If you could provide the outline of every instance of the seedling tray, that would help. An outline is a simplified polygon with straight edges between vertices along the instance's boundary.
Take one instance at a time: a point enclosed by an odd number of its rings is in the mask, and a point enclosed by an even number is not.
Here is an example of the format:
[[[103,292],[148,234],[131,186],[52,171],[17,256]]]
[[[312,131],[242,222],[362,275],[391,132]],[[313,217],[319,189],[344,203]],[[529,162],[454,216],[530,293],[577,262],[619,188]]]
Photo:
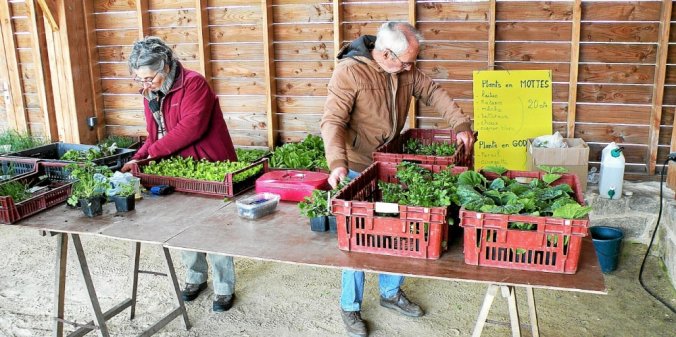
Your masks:
[[[449,207],[425,207],[398,205],[398,216],[394,217],[381,216],[376,214],[376,202],[382,199],[378,187],[378,181],[398,183],[396,176],[396,163],[375,162],[340,191],[331,201],[332,213],[337,217],[338,249],[347,251],[360,252],[427,259],[438,259],[447,247],[449,228],[447,219]],[[420,165],[437,173],[447,167],[443,165]],[[459,174],[467,169],[463,167],[454,167],[452,172]]]
[[[20,177],[27,174],[36,172],[37,168],[37,159],[12,158],[8,157],[0,157],[0,166],[2,171],[0,173],[0,182]]]
[[[143,167],[148,165],[150,161],[155,159],[147,159],[136,162],[132,164],[132,174],[141,179],[141,184],[147,188],[159,185],[169,185],[175,188],[176,191],[193,194],[217,197],[233,197],[246,191],[254,186],[256,179],[268,171],[268,162],[266,158],[241,169],[230,173],[225,174],[223,181],[218,182],[156,175],[143,173]],[[260,172],[240,182],[233,182],[233,176],[258,166],[262,167]]]
[[[539,216],[497,214],[469,211],[462,208],[459,213],[460,225],[464,231],[464,258],[466,264],[512,269],[571,274],[576,273],[581,249],[582,238],[587,235],[589,224],[589,218],[571,220]],[[583,196],[579,182],[576,175],[565,174],[551,185],[566,184],[571,186],[579,203],[584,204]],[[544,172],[532,172],[508,171],[505,175],[512,179],[519,177],[524,178],[542,178]],[[511,222],[518,222],[536,224],[536,230],[520,230],[507,228]],[[487,178],[496,178],[497,175],[486,174]]]
[[[73,144],[59,142],[33,148],[8,154],[7,156],[35,158],[48,162],[70,163],[74,162],[59,159],[68,151],[71,150],[82,151],[86,151],[92,148],[99,148],[95,145]],[[113,170],[120,169],[125,163],[129,161],[135,152],[135,150],[131,149],[117,148],[115,154],[110,156],[99,158],[92,161],[95,165],[104,165],[109,167]]]
[[[48,190],[37,194],[16,204],[11,196],[0,196],[0,223],[7,224],[11,224],[66,201],[70,195],[72,190],[72,181],[59,179],[48,175]],[[24,176],[13,179],[24,184],[28,184],[36,180],[41,176],[46,174],[46,168],[52,167],[52,165],[58,165],[58,163],[39,162],[37,171]],[[63,168],[56,167],[53,169],[58,170]]]
[[[444,156],[413,154],[408,154],[404,152],[404,146],[409,139],[415,139],[424,145],[429,145],[435,143],[443,143],[456,144],[456,135],[454,131],[449,129],[408,129],[400,135],[390,142],[379,147],[373,154],[374,161],[397,163],[402,161],[406,161],[423,164],[436,165],[453,165],[471,167],[471,160],[465,160],[464,152],[464,148],[458,148],[452,156]]]

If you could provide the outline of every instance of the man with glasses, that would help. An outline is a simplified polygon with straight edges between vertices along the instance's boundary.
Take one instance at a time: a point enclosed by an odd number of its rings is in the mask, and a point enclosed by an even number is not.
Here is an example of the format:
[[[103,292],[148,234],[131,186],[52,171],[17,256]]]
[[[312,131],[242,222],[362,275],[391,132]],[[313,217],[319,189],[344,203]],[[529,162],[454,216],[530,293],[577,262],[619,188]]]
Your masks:
[[[325,146],[326,156],[331,172],[328,182],[334,187],[346,177],[353,178],[372,163],[372,153],[380,146],[396,138],[405,125],[411,98],[415,97],[425,104],[433,106],[456,132],[459,146],[464,146],[466,155],[471,155],[474,141],[470,120],[444,90],[415,66],[420,46],[421,34],[410,24],[398,22],[387,22],[381,26],[376,36],[364,35],[340,50],[337,56],[339,60],[328,86],[328,94],[321,123],[321,131]],[[342,273],[342,287],[340,301],[342,318],[349,336],[368,336],[368,330],[360,314],[365,280],[364,272],[345,269]],[[420,306],[410,301],[399,287],[403,284],[403,275],[380,274],[379,278],[380,294],[380,305],[407,316],[421,317],[424,313]]]

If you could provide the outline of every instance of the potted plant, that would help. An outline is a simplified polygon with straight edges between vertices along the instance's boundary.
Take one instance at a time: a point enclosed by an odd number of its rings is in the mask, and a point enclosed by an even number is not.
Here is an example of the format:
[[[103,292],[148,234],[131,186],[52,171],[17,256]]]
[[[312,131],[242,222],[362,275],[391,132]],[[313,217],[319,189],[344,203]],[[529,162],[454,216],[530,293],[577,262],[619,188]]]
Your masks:
[[[72,193],[68,200],[68,204],[75,206],[78,202],[85,215],[89,217],[93,217],[102,214],[102,206],[105,201],[105,192],[108,186],[108,177],[111,172],[109,168],[104,166],[96,166],[91,161],[79,164],[69,164],[66,168],[70,173],[70,178],[78,180],[74,183]]]
[[[115,194],[111,197],[115,204],[117,212],[127,212],[131,211],[135,209],[135,191],[134,187],[132,183],[122,182],[124,183],[118,183],[116,186]]]
[[[328,192],[321,190],[314,190],[310,197],[306,197],[303,201],[298,204],[301,214],[309,218],[312,231],[317,231],[322,232],[328,230],[328,218],[331,214],[328,207]]]

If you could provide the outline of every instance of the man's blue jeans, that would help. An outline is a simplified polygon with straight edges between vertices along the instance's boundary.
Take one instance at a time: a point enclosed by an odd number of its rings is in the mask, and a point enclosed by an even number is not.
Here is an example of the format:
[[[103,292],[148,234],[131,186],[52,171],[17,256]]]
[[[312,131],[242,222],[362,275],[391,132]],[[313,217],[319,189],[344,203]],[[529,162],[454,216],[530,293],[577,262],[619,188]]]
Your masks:
[[[206,282],[208,272],[207,255],[211,266],[213,279],[214,293],[217,295],[233,295],[235,288],[235,274],[233,257],[214,254],[209,254],[191,251],[183,251],[182,257],[183,262],[187,269],[186,274],[186,283],[199,284]]]
[[[342,284],[340,302],[341,309],[344,311],[360,311],[363,297],[365,278],[364,272],[345,268],[342,272]],[[379,274],[379,281],[380,295],[386,298],[390,298],[396,295],[400,287],[403,283],[404,277],[400,275],[384,274]],[[358,173],[349,169],[348,178],[353,179],[360,175]]]

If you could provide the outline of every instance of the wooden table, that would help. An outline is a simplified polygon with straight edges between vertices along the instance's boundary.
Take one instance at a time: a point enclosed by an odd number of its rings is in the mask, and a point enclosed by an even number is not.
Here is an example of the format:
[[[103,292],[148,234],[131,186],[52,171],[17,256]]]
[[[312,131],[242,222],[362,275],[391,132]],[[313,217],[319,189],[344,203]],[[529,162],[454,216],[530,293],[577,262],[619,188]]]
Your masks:
[[[516,303],[515,287],[525,287],[528,298],[532,334],[538,336],[537,319],[532,288],[537,288],[605,294],[605,284],[591,240],[584,240],[577,273],[570,275],[473,266],[465,264],[460,239],[451,242],[449,249],[439,260],[429,260],[360,253],[345,252],[337,249],[336,235],[328,232],[318,233],[310,231],[308,220],[300,215],[295,203],[281,202],[275,213],[255,220],[249,220],[238,217],[235,203],[230,204],[209,215],[202,221],[167,241],[165,246],[176,249],[191,250],[271,261],[323,267],[348,268],[383,273],[393,273],[409,276],[457,281],[485,283],[489,285],[474,333],[479,337],[493,300],[499,288],[508,300],[513,335],[520,336],[520,325]]]
[[[130,319],[134,318],[137,292],[138,276],[143,273],[168,276],[169,285],[176,298],[176,306],[158,321],[140,335],[149,337],[177,317],[182,316],[185,328],[189,330],[190,324],[181,295],[169,249],[163,247],[165,262],[165,273],[139,270],[139,264],[141,243],[145,243],[161,245],[184,230],[227,204],[221,200],[178,194],[162,197],[147,195],[138,203],[135,211],[127,213],[116,213],[114,204],[110,203],[104,205],[104,215],[93,218],[86,218],[81,211],[61,205],[21,221],[17,224],[24,227],[32,227],[57,236],[55,269],[54,336],[63,336],[63,323],[73,324],[79,328],[68,336],[82,336],[94,330],[102,337],[110,336],[105,322],[130,307]],[[81,234],[94,235],[132,241],[132,273],[131,298],[126,299],[105,312],[101,310],[80,239]],[[78,258],[79,266],[90,300],[93,320],[85,324],[80,324],[64,319],[65,290],[68,237],[72,239],[72,246]]]
[[[138,270],[140,242],[162,245],[171,288],[175,292],[177,306],[157,323],[143,332],[142,336],[149,336],[181,314],[186,329],[191,328],[181,297],[168,248],[196,251],[287,263],[336,268],[349,268],[376,272],[401,274],[408,276],[488,284],[488,290],[474,330],[475,337],[480,335],[495,295],[499,289],[508,301],[513,335],[520,336],[520,326],[516,303],[515,287],[524,287],[527,291],[532,334],[538,336],[538,331],[533,288],[539,288],[605,294],[605,287],[603,277],[590,240],[584,240],[577,274],[571,275],[521,271],[465,265],[460,242],[452,242],[449,250],[438,260],[428,260],[346,252],[337,249],[336,234],[311,232],[307,219],[300,216],[295,203],[281,202],[275,213],[256,220],[248,220],[238,217],[235,202],[225,203],[219,199],[205,198],[177,193],[166,197],[148,197],[139,203],[136,211],[121,216],[116,214],[113,205],[105,205],[103,217],[85,218],[79,211],[59,206],[20,222],[21,226],[37,228],[57,235],[55,314],[54,336],[61,336],[63,331],[63,313],[67,236],[71,237],[90,298],[94,320],[70,334],[79,336],[96,329],[100,336],[108,336],[106,321],[130,306],[133,319],[136,294]],[[79,234],[87,234],[131,241],[134,249],[132,297],[105,312],[101,311],[80,241]]]

